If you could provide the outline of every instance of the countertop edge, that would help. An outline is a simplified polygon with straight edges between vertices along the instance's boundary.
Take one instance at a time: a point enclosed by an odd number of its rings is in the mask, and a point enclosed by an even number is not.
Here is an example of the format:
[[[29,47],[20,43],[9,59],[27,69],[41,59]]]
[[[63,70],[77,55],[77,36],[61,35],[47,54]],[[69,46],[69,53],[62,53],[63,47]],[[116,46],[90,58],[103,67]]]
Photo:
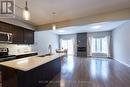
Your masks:
[[[58,53],[48,56],[44,57],[40,57],[36,56],[30,57],[19,59],[12,60],[4,62],[1,62],[0,65],[11,68],[22,71],[26,72],[35,68],[42,65],[54,60],[58,58],[60,58],[66,55],[63,53]],[[19,60],[23,61],[21,60],[27,60],[25,59],[29,60],[27,59],[31,60],[31,58],[34,59],[35,57],[41,59],[43,60],[41,61],[44,61],[43,58],[45,58],[45,61],[46,62],[38,62],[37,65],[33,66],[30,65],[30,68],[29,66],[28,64],[28,66],[29,68],[24,67],[13,66],[11,63],[16,63],[17,66],[17,62],[21,61]],[[46,60],[46,58],[50,60],[46,61],[48,60]],[[36,59],[34,60],[39,60],[37,59]],[[30,62],[32,61],[28,61]],[[53,57],[53,58],[52,59],[52,57]],[[51,59],[49,59],[49,58],[50,58]]]

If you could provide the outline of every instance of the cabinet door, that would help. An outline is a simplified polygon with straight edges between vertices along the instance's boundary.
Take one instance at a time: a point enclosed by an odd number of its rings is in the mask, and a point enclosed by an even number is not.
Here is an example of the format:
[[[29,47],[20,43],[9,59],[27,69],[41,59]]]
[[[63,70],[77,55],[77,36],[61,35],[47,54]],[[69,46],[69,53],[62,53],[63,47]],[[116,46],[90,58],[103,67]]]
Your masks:
[[[25,29],[24,30],[24,44],[34,44],[34,31],[33,30]]]
[[[6,23],[0,22],[0,32],[5,32],[12,33],[12,29],[11,31],[12,26],[11,25]]]
[[[13,30],[13,44],[23,44],[24,42],[23,33],[23,29],[21,27],[15,26],[14,27],[12,30]]]

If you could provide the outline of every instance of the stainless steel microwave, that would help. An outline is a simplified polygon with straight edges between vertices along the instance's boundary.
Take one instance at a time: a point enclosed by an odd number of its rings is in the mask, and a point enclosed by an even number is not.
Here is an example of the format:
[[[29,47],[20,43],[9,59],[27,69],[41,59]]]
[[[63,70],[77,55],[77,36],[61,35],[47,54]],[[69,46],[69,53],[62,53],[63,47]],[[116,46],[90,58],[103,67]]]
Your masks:
[[[0,43],[12,43],[12,33],[2,32],[0,32]]]

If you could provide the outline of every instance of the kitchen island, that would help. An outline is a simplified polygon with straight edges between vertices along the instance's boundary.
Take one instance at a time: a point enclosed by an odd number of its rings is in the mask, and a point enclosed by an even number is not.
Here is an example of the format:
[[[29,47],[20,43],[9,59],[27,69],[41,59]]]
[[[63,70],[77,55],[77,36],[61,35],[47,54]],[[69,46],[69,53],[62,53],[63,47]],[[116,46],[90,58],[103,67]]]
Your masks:
[[[2,70],[2,87],[43,87],[53,78],[61,71],[61,57],[62,59],[65,54],[63,53],[57,53],[55,54],[49,55],[44,57],[38,56],[29,57],[25,58],[19,59],[3,62],[0,63]]]

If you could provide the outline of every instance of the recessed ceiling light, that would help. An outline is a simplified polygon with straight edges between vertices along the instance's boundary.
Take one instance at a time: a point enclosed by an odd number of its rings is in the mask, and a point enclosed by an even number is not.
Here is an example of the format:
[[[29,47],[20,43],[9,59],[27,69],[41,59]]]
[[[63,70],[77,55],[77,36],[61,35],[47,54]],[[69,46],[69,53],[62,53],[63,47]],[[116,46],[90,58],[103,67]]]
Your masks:
[[[103,27],[100,25],[95,25],[97,26],[92,26],[93,29],[97,29]]]

